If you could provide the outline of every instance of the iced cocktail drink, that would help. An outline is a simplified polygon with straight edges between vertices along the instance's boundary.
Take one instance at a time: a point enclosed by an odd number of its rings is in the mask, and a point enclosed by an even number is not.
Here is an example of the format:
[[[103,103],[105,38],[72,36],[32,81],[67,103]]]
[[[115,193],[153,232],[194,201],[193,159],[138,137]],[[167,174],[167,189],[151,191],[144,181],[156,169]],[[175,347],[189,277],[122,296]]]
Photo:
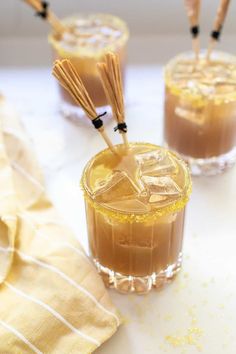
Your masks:
[[[129,144],[128,150],[122,145],[116,145],[118,154],[114,155],[108,148],[97,155],[87,164],[82,177],[82,185],[85,195],[88,234],[91,254],[99,271],[108,286],[114,287],[121,292],[129,292],[146,293],[154,286],[161,285],[174,276],[181,266],[185,208],[191,189],[191,183],[188,170],[185,163],[172,153],[161,147],[144,143]]]
[[[204,53],[202,53],[198,62],[196,62],[194,55],[190,53],[185,53],[178,56],[169,62],[165,69],[165,141],[168,147],[181,155],[190,164],[193,174],[215,174],[223,170],[235,162],[236,158],[236,57],[223,53],[217,52],[212,55],[211,61],[206,61]]]
[[[92,14],[88,15],[77,15],[66,18],[63,22],[69,29],[69,33],[65,33],[61,38],[53,33],[49,35],[49,41],[53,48],[54,59],[69,59],[76,69],[84,84],[90,96],[96,107],[103,107],[107,105],[107,100],[100,80],[98,71],[96,66],[98,62],[102,62],[105,53],[111,51],[118,54],[123,75],[125,74],[126,54],[126,46],[129,35],[128,29],[125,23],[117,17],[106,14]],[[62,109],[64,114],[68,117],[81,116],[81,112],[73,100],[63,88],[59,87],[62,100]]]

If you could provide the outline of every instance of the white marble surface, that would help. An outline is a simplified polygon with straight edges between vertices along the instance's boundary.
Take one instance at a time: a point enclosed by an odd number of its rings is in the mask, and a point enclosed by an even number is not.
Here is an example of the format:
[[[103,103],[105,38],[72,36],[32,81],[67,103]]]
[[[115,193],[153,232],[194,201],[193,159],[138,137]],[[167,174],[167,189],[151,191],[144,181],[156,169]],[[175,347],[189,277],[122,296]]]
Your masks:
[[[207,354],[236,354],[236,274],[235,270],[236,226],[236,167],[222,175],[211,178],[198,178],[193,180],[193,193],[188,208],[186,221],[183,270],[172,284],[160,291],[153,291],[147,296],[142,297],[133,295],[125,296],[110,291],[111,297],[124,316],[125,323],[114,336],[96,352],[100,354],[118,354],[122,353],[137,354],[151,353],[186,354],[202,353]],[[79,185],[81,173],[85,162],[95,153],[104,147],[103,142],[93,129],[83,121],[78,128],[62,118],[58,111],[58,100],[56,86],[48,68],[8,69],[0,68],[0,88],[19,112],[26,128],[33,141],[40,161],[45,173],[47,187],[49,195],[64,218],[87,250],[86,230],[83,200]],[[163,90],[161,66],[130,66],[128,70],[127,85],[127,116],[130,140],[139,140],[157,143],[162,143],[162,110]],[[174,346],[166,339],[179,337]],[[113,122],[107,122],[107,126],[112,134]]]

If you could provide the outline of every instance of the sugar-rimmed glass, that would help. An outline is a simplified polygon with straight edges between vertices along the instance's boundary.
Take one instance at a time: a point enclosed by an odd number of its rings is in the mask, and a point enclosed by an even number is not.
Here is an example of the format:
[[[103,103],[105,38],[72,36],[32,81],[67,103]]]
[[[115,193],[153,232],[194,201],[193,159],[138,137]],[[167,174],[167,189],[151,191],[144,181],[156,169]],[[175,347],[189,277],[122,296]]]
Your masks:
[[[191,190],[191,181],[186,164],[174,154],[163,148],[155,145],[144,143],[131,143],[128,149],[134,159],[136,182],[119,166],[126,166],[125,160],[127,152],[122,144],[115,147],[119,153],[118,158],[108,149],[101,152],[91,159],[85,168],[82,178],[82,187],[84,191],[90,251],[98,270],[107,285],[113,287],[119,291],[125,293],[129,292],[146,293],[154,286],[159,286],[172,279],[181,267],[185,209]]]
[[[126,50],[129,33],[127,26],[123,20],[115,16],[107,14],[80,14],[66,18],[61,22],[68,27],[74,35],[65,34],[63,38],[60,38],[52,32],[49,36],[49,42],[53,49],[53,59],[69,59],[77,71],[83,82],[87,90],[99,113],[108,109],[107,105],[107,101],[99,76],[98,70],[96,66],[98,62],[102,62],[105,54],[110,51],[118,54],[124,80],[125,75],[126,59]],[[64,116],[75,121],[85,115],[83,111],[75,104],[73,100],[64,89],[63,87],[59,87],[61,99],[61,110]]]
[[[193,53],[183,53],[172,59],[165,67],[165,142],[170,149],[175,151],[183,157],[189,164],[194,175],[214,175],[224,170],[236,162],[236,57],[224,52],[214,52],[209,63],[205,58],[204,50],[200,55],[200,59],[197,63]]]

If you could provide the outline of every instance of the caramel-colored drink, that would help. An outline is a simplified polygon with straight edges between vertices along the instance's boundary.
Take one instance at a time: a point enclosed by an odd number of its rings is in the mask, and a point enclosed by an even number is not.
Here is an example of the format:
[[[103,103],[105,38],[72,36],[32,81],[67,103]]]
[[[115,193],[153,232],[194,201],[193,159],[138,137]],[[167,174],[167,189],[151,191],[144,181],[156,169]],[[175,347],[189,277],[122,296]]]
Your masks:
[[[185,208],[191,189],[191,184],[187,167],[184,162],[164,148],[149,144],[136,143],[130,144],[128,150],[121,145],[116,146],[117,156],[108,149],[95,156],[88,164],[85,169],[82,180],[82,185],[85,192],[85,198],[89,243],[92,256],[99,271],[108,284],[123,292],[135,291],[140,293],[144,293],[150,290],[152,286],[157,286],[164,283],[168,279],[172,278],[180,268],[181,263]]]
[[[187,53],[179,55],[167,64],[165,71],[165,141],[169,148],[181,154],[187,161],[195,159],[206,159],[214,164],[213,168],[217,168],[217,162],[227,163],[227,157],[231,152],[236,157],[235,153],[236,141],[236,58],[227,54],[218,52],[213,55],[211,60],[207,62],[203,53],[200,57],[200,59],[197,63],[194,57]],[[209,165],[209,173],[212,166]]]
[[[62,38],[58,38],[54,33],[49,36],[49,40],[54,50],[54,59],[62,59],[66,58],[70,60],[76,69],[82,80],[94,104],[98,107],[107,105],[107,100],[101,83],[96,65],[99,62],[103,61],[104,54],[110,51],[118,54],[122,71],[124,77],[126,50],[126,45],[129,35],[127,26],[122,20],[114,16],[106,14],[93,14],[91,15],[78,15],[67,18],[63,22],[69,29],[69,33],[65,33]],[[75,105],[74,101],[62,87],[59,88],[63,99],[70,104]]]

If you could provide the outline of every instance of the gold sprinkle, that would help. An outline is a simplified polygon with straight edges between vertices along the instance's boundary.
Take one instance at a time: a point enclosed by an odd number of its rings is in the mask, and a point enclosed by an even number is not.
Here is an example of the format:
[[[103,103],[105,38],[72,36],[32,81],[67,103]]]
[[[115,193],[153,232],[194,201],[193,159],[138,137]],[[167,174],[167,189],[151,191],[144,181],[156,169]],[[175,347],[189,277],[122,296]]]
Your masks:
[[[179,281],[177,284],[177,285],[174,291],[177,293],[186,288],[187,286],[187,282],[185,281]]]
[[[199,350],[202,350],[202,348],[200,344],[198,342],[199,338],[202,336],[203,332],[199,327],[191,327],[187,330],[187,334],[181,336],[173,335],[169,335],[165,337],[166,340],[171,346],[176,347],[182,347],[187,345],[194,346]]]
[[[169,335],[165,337],[165,339],[172,347],[176,347],[184,349],[184,347],[189,346],[194,346],[198,351],[202,351],[202,347],[199,341],[203,334],[203,330],[197,326],[197,320],[195,310],[196,312],[196,305],[192,305],[192,306],[188,308],[188,313],[190,317],[191,321],[191,326],[187,329],[185,334],[181,335],[180,335],[178,330],[174,335]]]
[[[208,287],[208,282],[203,282],[202,285],[204,287]]]
[[[166,348],[165,348],[164,344],[160,344],[159,347],[159,349],[165,352],[167,352]]]
[[[196,306],[194,305],[188,308],[188,313],[191,317],[195,317],[195,310]]]
[[[207,305],[208,304],[208,300],[206,299],[205,298],[202,302],[202,305]]]
[[[132,322],[131,319],[123,315],[122,314],[122,318],[121,318],[123,326],[124,325],[126,325]]]
[[[225,307],[225,305],[224,304],[220,304],[219,307],[219,309],[224,309]]]
[[[165,322],[166,321],[169,321],[173,319],[173,315],[169,314],[166,314],[164,317]]]
[[[202,329],[201,329],[198,327],[193,327],[189,328],[189,333],[196,334],[197,336],[201,336],[203,332]]]
[[[184,339],[184,337],[178,336],[173,336],[169,335],[165,337],[166,341],[171,345],[174,347],[179,347],[185,344]]]
[[[197,343],[196,347],[198,351],[202,351],[203,348],[202,345],[198,344]]]
[[[224,331],[227,335],[230,331],[229,327],[225,327],[224,330]]]

